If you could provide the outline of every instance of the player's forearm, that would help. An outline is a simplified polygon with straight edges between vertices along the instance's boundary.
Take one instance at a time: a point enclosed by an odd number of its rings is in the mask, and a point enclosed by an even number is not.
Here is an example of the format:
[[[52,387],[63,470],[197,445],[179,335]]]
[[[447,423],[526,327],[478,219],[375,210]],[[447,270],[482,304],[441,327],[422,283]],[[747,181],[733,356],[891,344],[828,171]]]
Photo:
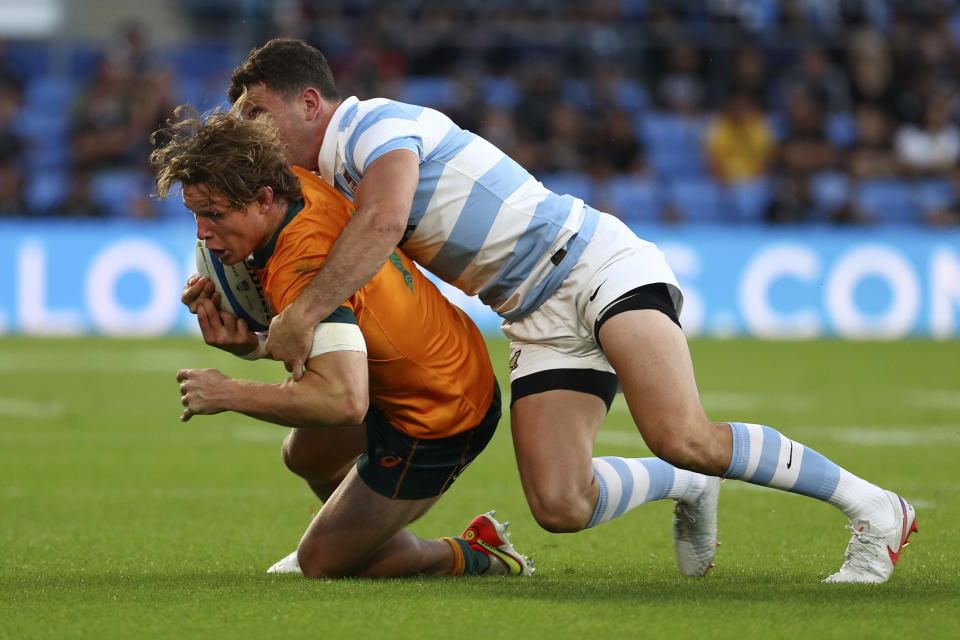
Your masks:
[[[311,384],[311,373],[307,372],[303,380],[295,382],[291,379],[276,385],[245,380],[230,380],[225,389],[223,400],[223,409],[240,413],[256,419],[294,428],[317,428],[352,425],[361,423],[367,408],[367,400],[354,393],[348,388],[325,389],[318,392],[317,385]]]
[[[298,297],[294,304],[300,306],[300,312],[306,323],[312,325],[325,319],[344,301],[373,278],[402,238],[404,227],[399,218],[391,217],[385,220],[375,213],[355,214],[337,239],[324,263],[311,282]]]

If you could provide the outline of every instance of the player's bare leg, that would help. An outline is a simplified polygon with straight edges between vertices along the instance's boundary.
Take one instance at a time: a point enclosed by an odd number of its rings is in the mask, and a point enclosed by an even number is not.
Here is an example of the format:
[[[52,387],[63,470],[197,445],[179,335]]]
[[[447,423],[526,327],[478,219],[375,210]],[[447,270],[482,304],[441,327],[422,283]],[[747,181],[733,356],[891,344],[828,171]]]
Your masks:
[[[827,580],[839,582],[885,582],[891,575],[899,553],[916,527],[916,514],[909,502],[854,475],[812,449],[787,438],[769,426],[739,422],[715,423],[708,420],[701,409],[688,348],[682,330],[665,315],[654,310],[631,310],[608,319],[599,331],[605,354],[617,373],[634,420],[648,445],[659,456],[678,467],[736,479],[812,497],[833,504],[851,520],[852,534],[842,569]]]
[[[731,430],[727,424],[710,422],[702,409],[686,338],[680,328],[660,311],[644,309],[624,312],[610,318],[601,326],[600,338],[605,354],[616,372],[634,420],[648,447],[659,457],[675,466],[719,477],[728,469],[732,450]]]
[[[551,390],[541,393],[525,396],[515,401],[511,410],[512,433],[522,487],[534,518],[546,530],[557,533],[578,531],[587,527],[597,503],[598,489],[592,466],[594,440],[606,414],[606,406],[598,396],[571,390]]]
[[[285,464],[291,471],[304,479],[312,490],[322,501],[326,501],[346,475],[366,446],[366,425],[315,429],[292,429],[285,439],[282,446],[282,456]]]
[[[370,489],[353,467],[309,526],[300,543],[298,553],[300,566],[307,577],[402,577],[420,574],[429,575],[449,574],[453,566],[453,556],[449,544],[442,540],[423,540],[403,528],[424,514],[437,501],[437,497],[419,500],[392,500]]]

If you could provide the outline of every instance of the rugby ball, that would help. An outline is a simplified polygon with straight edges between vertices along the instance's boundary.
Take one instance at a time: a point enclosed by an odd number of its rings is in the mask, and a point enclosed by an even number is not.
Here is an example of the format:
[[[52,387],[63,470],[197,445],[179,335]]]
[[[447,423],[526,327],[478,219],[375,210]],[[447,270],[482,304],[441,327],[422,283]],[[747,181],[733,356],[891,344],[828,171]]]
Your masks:
[[[198,275],[209,277],[213,282],[217,291],[221,294],[220,308],[233,314],[238,318],[243,318],[252,332],[268,331],[272,312],[270,306],[262,290],[259,278],[243,261],[233,265],[225,265],[202,244],[199,240],[196,249],[196,266]]]

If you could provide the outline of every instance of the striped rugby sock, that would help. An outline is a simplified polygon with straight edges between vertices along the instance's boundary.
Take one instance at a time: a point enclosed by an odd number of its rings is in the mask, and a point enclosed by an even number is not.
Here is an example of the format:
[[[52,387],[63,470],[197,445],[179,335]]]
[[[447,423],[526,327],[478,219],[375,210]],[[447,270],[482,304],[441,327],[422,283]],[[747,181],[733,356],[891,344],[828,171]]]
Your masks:
[[[606,522],[650,501],[667,498],[689,501],[697,500],[704,487],[706,477],[697,473],[676,468],[658,458],[640,458],[600,457],[592,460],[593,471],[599,486],[598,500],[587,528]]]
[[[741,480],[819,499],[838,507],[850,520],[855,521],[878,512],[882,514],[889,510],[884,491],[878,487],[850,473],[814,450],[787,438],[771,427],[748,423],[730,422],[733,439],[733,450],[730,465],[723,477]]]

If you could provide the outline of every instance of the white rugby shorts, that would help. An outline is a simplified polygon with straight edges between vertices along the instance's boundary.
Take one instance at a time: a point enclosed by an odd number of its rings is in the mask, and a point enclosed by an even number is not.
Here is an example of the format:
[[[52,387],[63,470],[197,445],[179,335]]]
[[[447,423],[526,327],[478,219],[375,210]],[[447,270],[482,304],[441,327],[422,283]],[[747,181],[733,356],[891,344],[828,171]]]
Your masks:
[[[666,284],[679,316],[683,300],[679,285],[662,252],[652,243],[639,238],[622,221],[611,215],[602,213],[593,237],[560,288],[535,311],[515,321],[503,321],[502,330],[511,341],[511,381],[536,373],[558,369],[588,369],[614,373],[596,340],[593,330],[600,313],[624,294],[644,285],[659,283]]]

